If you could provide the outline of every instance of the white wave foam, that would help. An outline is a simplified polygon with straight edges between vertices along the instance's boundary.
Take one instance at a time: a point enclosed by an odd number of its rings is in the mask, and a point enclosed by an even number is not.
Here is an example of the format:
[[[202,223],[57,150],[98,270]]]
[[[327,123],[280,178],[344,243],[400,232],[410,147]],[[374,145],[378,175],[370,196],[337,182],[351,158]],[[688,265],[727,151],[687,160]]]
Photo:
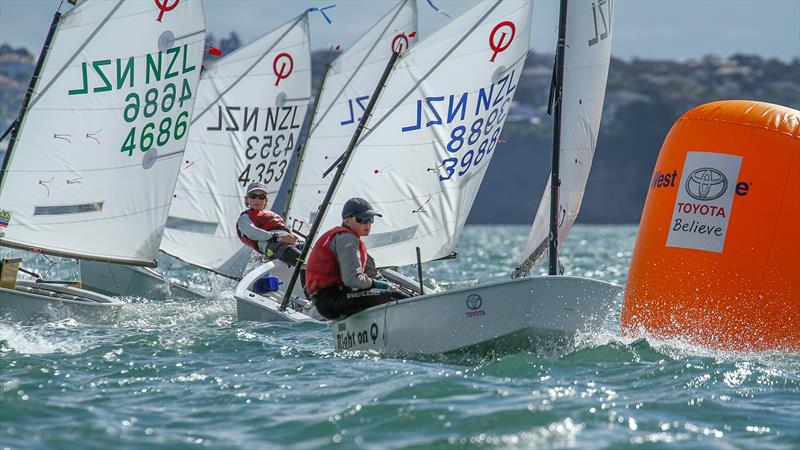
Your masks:
[[[66,337],[62,334],[54,336],[50,330],[56,329],[73,328],[74,324],[57,322],[48,324],[42,328],[30,328],[17,325],[0,324],[0,353],[12,351],[22,354],[41,354],[56,353],[77,354],[85,351],[85,344],[78,339]],[[70,319],[62,322],[75,321]]]
[[[792,372],[800,369],[800,353],[780,351],[740,351],[712,349],[691,343],[688,337],[677,337],[668,339],[660,338],[651,335],[642,329],[632,335],[624,335],[620,332],[605,328],[598,331],[576,334],[576,349],[584,349],[616,344],[628,347],[635,346],[637,342],[643,341],[654,351],[666,355],[672,359],[679,360],[695,357],[706,358],[712,358],[719,361],[734,363],[740,362],[761,364],[771,369],[781,372],[787,371]]]

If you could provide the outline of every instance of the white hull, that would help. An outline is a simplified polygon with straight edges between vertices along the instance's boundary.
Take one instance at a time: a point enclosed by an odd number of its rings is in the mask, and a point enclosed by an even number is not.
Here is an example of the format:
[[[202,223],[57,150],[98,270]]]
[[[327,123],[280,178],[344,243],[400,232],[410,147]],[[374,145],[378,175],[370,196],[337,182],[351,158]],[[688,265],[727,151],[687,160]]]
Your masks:
[[[16,281],[17,289],[0,288],[0,317],[14,321],[28,322],[38,320],[59,320],[67,318],[75,318],[83,321],[100,322],[112,320],[119,312],[125,303],[117,299],[85,290],[71,287],[64,284],[57,284]]]
[[[570,339],[576,332],[595,329],[603,322],[613,308],[613,300],[622,288],[614,284],[585,278],[561,276],[541,276],[490,283],[417,297],[374,307],[338,321],[333,321],[331,327],[335,350],[370,350],[388,354],[438,354],[479,347],[487,347],[499,352],[507,352],[532,349],[538,339]]]
[[[325,320],[317,314],[310,301],[306,299],[298,281],[295,286],[293,298],[295,308],[291,308],[281,311],[280,307],[284,294],[292,273],[292,268],[278,261],[265,263],[251,271],[238,283],[234,295],[237,302],[237,316],[238,320],[262,322],[289,322],[293,323],[308,322],[314,322],[318,323]],[[254,285],[259,278],[267,274],[275,275],[285,283],[278,291],[261,294],[254,292]],[[304,305],[310,308],[296,308],[300,305]]]
[[[538,344],[559,345],[568,341],[578,332],[597,329],[612,311],[614,298],[621,290],[620,286],[588,278],[559,276],[542,276],[490,283],[431,294],[426,288],[426,295],[374,307],[344,319],[332,322],[333,345],[336,350],[371,350],[389,354],[437,354],[478,347],[504,352],[531,350]],[[313,309],[300,311],[290,308],[280,311],[284,290],[259,295],[252,291],[255,281],[267,272],[287,282],[292,270],[269,262],[254,269],[240,282],[235,291],[238,319],[262,322],[328,322]],[[389,271],[393,281],[412,286],[414,281]],[[308,302],[297,287],[293,297],[296,303]]]
[[[162,301],[167,300],[189,300],[206,298],[205,295],[180,284],[167,280],[160,274],[152,269],[140,267],[102,262],[88,261],[80,261],[80,270],[82,285],[91,290],[113,296],[130,296]]]

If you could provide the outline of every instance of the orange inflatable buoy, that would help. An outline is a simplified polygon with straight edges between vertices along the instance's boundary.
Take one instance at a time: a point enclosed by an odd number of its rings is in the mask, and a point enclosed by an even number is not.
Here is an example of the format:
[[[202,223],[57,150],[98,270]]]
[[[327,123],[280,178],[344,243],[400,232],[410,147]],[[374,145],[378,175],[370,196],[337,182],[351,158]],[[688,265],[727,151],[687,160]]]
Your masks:
[[[679,338],[698,345],[725,350],[800,350],[800,111],[776,105],[752,101],[720,101],[699,106],[683,115],[671,129],[663,144],[649,188],[629,271],[621,319],[623,333],[633,336],[641,332],[660,338]]]

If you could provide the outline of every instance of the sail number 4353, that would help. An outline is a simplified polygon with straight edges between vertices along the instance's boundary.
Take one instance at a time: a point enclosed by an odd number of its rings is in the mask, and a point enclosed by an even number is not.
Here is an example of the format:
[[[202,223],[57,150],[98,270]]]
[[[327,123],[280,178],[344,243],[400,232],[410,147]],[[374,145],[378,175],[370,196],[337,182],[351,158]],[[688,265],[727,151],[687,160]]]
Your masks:
[[[256,136],[250,136],[246,141],[247,145],[244,154],[248,162],[238,179],[243,187],[252,181],[256,181],[268,184],[272,182],[279,182],[285,174],[288,163],[289,154],[294,148],[294,135],[288,132],[288,135],[284,134]],[[275,159],[267,164],[266,160],[271,158]],[[255,163],[258,159],[261,163]]]

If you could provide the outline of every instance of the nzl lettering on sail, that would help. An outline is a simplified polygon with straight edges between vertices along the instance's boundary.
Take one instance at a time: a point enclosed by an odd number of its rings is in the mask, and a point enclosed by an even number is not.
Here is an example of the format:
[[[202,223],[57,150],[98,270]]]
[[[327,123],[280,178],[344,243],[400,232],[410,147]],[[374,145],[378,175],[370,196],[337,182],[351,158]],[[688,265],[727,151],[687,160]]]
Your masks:
[[[82,84],[79,88],[68,90],[69,95],[82,95],[90,92],[97,93],[136,87],[137,58],[133,56],[126,59],[122,58],[97,60],[81,63],[82,79]],[[188,44],[167,49],[165,53],[161,51],[145,55],[145,61],[144,80],[138,79],[146,85],[163,80],[167,80],[192,71],[196,69],[196,65],[189,65],[187,54]]]

